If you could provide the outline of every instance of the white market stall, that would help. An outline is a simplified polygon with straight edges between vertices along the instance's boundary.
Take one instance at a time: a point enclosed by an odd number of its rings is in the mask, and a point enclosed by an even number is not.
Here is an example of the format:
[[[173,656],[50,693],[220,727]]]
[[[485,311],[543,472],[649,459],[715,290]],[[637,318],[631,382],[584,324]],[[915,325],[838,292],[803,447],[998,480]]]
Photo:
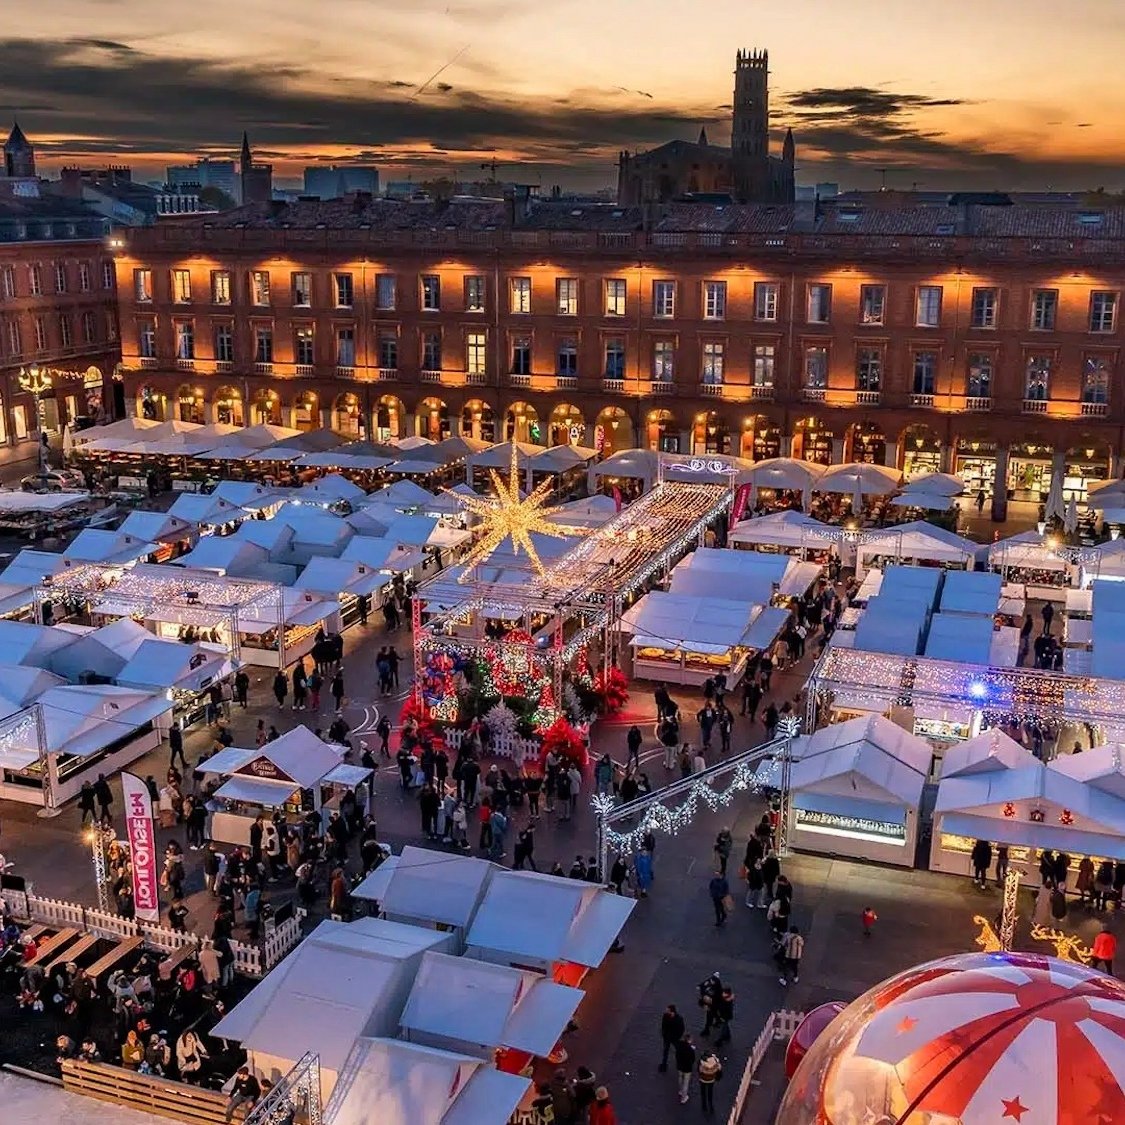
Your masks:
[[[323,1125],[507,1125],[531,1085],[530,1079],[498,1071],[479,1058],[417,1045],[390,1038],[364,1038],[357,1040],[336,1091],[324,1110]]]
[[[361,619],[361,598],[370,607],[372,598],[377,597],[391,582],[391,577],[385,572],[372,569],[363,563],[348,559],[319,556],[310,561],[293,584],[294,589],[308,592],[339,602],[341,627],[348,627]]]
[[[207,759],[200,767],[204,773],[226,778],[211,795],[214,806],[211,817],[210,836],[215,840],[244,846],[248,844],[251,825],[258,816],[280,809],[289,817],[298,819],[304,811],[336,808],[344,792],[355,789],[360,810],[367,811],[371,795],[371,770],[349,765],[343,761],[344,747],[325,743],[306,727],[300,725],[259,749],[226,748]]]
[[[796,554],[803,558],[807,554],[819,561],[825,561],[836,550],[830,538],[837,530],[802,512],[785,510],[741,521],[734,526],[727,538],[728,544],[734,547],[746,546],[759,551],[764,549]]]
[[[930,745],[882,716],[872,715],[829,726],[795,741],[790,780],[791,798],[789,840],[799,850],[868,859],[903,867],[914,866],[920,803],[933,756]]]
[[[1040,533],[1029,531],[993,543],[988,549],[988,565],[1001,573],[1005,583],[1021,587],[1021,597],[1065,604],[1067,587],[1078,585],[1079,567],[1068,562]]]
[[[353,890],[353,896],[378,903],[381,916],[396,922],[439,929],[457,937],[457,953],[462,951],[467,931],[483,897],[489,878],[498,868],[488,861],[470,856],[442,853],[407,845],[399,855],[388,859]]]
[[[328,1100],[358,1038],[368,1035],[394,1035],[422,954],[429,950],[450,951],[452,938],[435,932],[368,917],[349,923],[324,921],[213,1028],[211,1035],[238,1043],[246,1050],[250,1069],[259,1077],[279,1082],[307,1051],[319,1055],[322,1098]]]
[[[821,565],[790,557],[718,548],[700,547],[690,553],[673,569],[669,588],[674,592],[694,593],[727,597],[766,604],[775,598],[785,601],[804,596],[823,573]]]
[[[1099,788],[1096,780],[1076,779],[1054,765],[1048,767],[1037,761],[1019,765],[997,758],[996,768],[970,774],[943,777],[938,787],[930,861],[931,869],[958,874],[971,874],[971,849],[977,839],[1008,846],[1010,866],[1021,871],[1034,886],[1038,884],[1038,854],[1043,849],[1062,850],[1071,857],[1073,872],[1084,854],[1098,863],[1103,859],[1125,861],[1125,799],[1114,792]],[[1089,751],[1071,757],[1081,758],[1098,751]]]
[[[857,548],[856,574],[859,579],[871,567],[881,567],[890,562],[973,570],[981,545],[922,520],[875,530],[864,530]]]
[[[465,955],[486,961],[544,973],[557,983],[578,986],[589,971],[601,965],[637,902],[609,891],[602,886],[545,874],[499,869],[493,873],[468,933]]]

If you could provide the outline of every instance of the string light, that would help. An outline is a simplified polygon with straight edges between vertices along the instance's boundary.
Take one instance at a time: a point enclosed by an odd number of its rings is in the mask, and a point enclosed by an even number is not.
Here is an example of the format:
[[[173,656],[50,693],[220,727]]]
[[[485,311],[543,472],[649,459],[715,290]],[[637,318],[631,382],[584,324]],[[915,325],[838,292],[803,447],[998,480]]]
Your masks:
[[[1013,948],[1014,933],[1017,916],[1018,898],[1018,893],[1020,882],[1020,872],[1014,868],[1009,868],[1005,876],[999,940],[1002,951],[1009,951]]]

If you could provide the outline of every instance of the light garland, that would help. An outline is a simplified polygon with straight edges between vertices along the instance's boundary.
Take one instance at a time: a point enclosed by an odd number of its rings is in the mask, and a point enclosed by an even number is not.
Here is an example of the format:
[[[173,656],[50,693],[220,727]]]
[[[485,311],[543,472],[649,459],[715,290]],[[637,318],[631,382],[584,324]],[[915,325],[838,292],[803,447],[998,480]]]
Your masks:
[[[738,794],[744,792],[759,792],[776,787],[779,770],[777,761],[771,761],[761,773],[749,764],[741,764],[735,767],[730,783],[724,790],[716,791],[705,780],[693,784],[683,802],[674,809],[659,803],[651,804],[643,813],[637,827],[623,834],[605,823],[603,830],[608,847],[624,856],[639,849],[646,834],[657,831],[673,836],[692,822],[702,806],[712,812],[730,805]],[[591,802],[595,814],[604,821],[607,816],[620,808],[610,795],[596,793]]]
[[[1006,874],[1003,890],[1003,901],[999,939],[1001,950],[1006,951],[1012,951],[1018,906],[1018,894],[1021,876],[1019,871],[1015,868],[1009,868]]]

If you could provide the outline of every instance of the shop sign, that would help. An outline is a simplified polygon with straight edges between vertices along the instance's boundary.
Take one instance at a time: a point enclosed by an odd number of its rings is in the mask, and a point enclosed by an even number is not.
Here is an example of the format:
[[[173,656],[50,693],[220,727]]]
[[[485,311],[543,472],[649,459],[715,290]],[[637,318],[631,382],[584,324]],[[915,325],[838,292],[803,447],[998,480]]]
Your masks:
[[[252,776],[264,779],[292,782],[294,780],[283,772],[267,757],[262,756],[253,760],[235,772],[239,775]]]
[[[875,837],[898,843],[904,843],[906,838],[906,829],[904,824],[879,821],[862,818],[803,809],[796,809],[796,827],[827,830],[859,837]]]
[[[135,913],[138,920],[155,923],[159,921],[160,909],[156,847],[151,798],[146,784],[134,774],[123,772],[121,777],[125,810],[125,822],[132,872]]]

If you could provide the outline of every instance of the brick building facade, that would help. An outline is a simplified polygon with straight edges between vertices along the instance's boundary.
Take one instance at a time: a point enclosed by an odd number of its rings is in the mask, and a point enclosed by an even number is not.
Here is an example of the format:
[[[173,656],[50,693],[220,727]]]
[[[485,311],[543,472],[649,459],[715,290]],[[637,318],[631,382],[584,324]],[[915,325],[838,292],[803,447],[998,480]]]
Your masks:
[[[1119,474],[1125,407],[1121,384],[1121,293],[1125,278],[1125,210],[1089,209],[1067,201],[1025,206],[961,198],[930,206],[890,196],[834,205],[754,206],[671,205],[659,210],[536,202],[519,211],[509,202],[403,203],[358,197],[330,203],[271,204],[130,233],[117,263],[126,394],[134,409],[153,416],[241,422],[267,420],[376,438],[453,433],[551,443],[572,440],[610,450],[632,446],[893,464],[913,473],[937,468],[961,472],[971,488],[1032,501],[1045,494],[1052,467],[1064,466],[1076,482]]]
[[[0,178],[0,462],[35,457],[36,403],[19,385],[20,371],[34,364],[68,374],[55,377],[55,388],[45,396],[46,429],[56,431],[83,418],[113,417],[114,404],[105,397],[112,392],[112,376],[120,360],[114,264],[108,236],[109,222],[74,201],[4,193],[5,182]]]

